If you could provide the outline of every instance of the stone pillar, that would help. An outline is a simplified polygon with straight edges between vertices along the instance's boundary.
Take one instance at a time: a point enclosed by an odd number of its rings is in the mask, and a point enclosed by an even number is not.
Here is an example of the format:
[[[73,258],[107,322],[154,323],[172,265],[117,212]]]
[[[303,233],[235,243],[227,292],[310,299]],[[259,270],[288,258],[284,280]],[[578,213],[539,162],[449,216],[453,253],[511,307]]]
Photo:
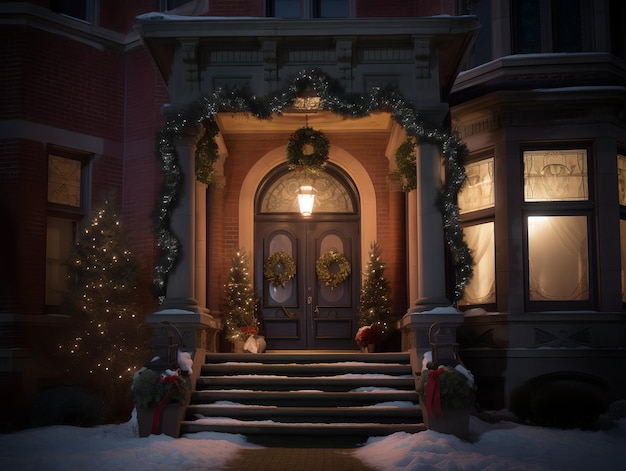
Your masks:
[[[415,252],[409,255],[409,270],[410,294],[417,290],[417,300],[400,321],[398,326],[402,333],[402,351],[410,351],[412,367],[415,373],[421,372],[424,355],[428,350],[437,351],[439,363],[451,364],[456,362],[456,327],[463,323],[463,316],[445,296],[445,243],[442,216],[437,204],[443,181],[443,171],[441,155],[437,146],[430,144],[418,144],[416,150],[417,190],[409,195],[416,195],[406,208],[416,212],[408,215],[408,249]]]
[[[222,327],[220,320],[213,317],[205,306],[198,304],[198,296],[204,305],[206,301],[206,290],[197,285],[204,282],[206,274],[201,272],[206,269],[206,249],[198,249],[197,244],[206,244],[206,229],[201,228],[206,224],[206,216],[199,215],[197,211],[206,211],[204,200],[206,190],[204,186],[197,183],[195,175],[195,152],[196,134],[191,130],[179,137],[176,143],[176,150],[182,174],[181,188],[178,201],[171,218],[171,229],[180,242],[181,246],[176,265],[168,277],[165,300],[158,311],[147,316],[146,320],[153,327],[154,335],[153,347],[155,355],[160,357],[162,364],[176,362],[176,350],[190,352],[194,361],[194,376],[198,375],[207,351],[217,351],[216,334]]]
[[[178,201],[171,218],[171,229],[180,242],[180,249],[174,269],[169,273],[166,290],[166,297],[162,305],[162,309],[178,309],[197,312],[198,306],[195,296],[195,259],[196,255],[195,210],[196,204],[195,153],[195,146],[196,136],[191,133],[180,136],[176,142],[176,146],[182,177],[182,187],[178,197]]]
[[[439,306],[450,306],[450,301],[446,298],[445,289],[445,257],[444,253],[445,245],[442,216],[437,202],[443,182],[442,175],[443,171],[441,157],[438,147],[432,144],[417,144],[416,151],[417,184],[415,209],[416,213],[414,233],[409,227],[409,238],[416,243],[417,272],[416,276],[418,297],[413,308],[408,312],[424,311]]]

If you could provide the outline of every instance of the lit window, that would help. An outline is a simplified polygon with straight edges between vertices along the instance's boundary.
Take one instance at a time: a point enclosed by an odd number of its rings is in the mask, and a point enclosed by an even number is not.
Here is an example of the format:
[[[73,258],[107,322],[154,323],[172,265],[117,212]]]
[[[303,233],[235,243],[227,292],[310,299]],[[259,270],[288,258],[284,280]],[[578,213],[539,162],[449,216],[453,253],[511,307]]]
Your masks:
[[[463,216],[463,229],[465,241],[471,251],[474,263],[473,270],[473,277],[465,287],[462,299],[458,301],[460,306],[496,304],[495,229],[494,157],[490,157],[474,161],[465,165],[466,175],[466,180],[458,196],[458,203],[460,212]]]
[[[592,286],[590,240],[593,212],[593,206],[590,198],[587,149],[559,149],[555,150],[532,150],[523,152],[524,174],[524,195],[527,230],[527,300],[539,309],[547,308],[546,302],[577,302],[572,307],[583,306],[580,302],[587,302],[586,308],[593,298],[591,294]]]
[[[88,156],[84,153],[58,148],[51,148],[48,158],[47,200],[48,204],[48,213],[46,231],[46,280],[45,303],[48,312],[55,312],[62,303],[64,294],[67,290],[67,269],[66,264],[75,237],[78,224],[83,215],[83,203],[86,175],[85,166]]]
[[[620,236],[621,270],[622,301],[626,304],[626,155],[618,154],[617,159],[618,181],[618,195],[621,215],[620,222]]]
[[[48,203],[59,204],[74,207],[80,207],[81,199],[81,171],[82,165],[80,160],[66,158],[54,155],[50,155],[48,161]]]
[[[493,157],[466,165],[466,180],[458,196],[459,209],[461,214],[493,207],[495,202],[494,195],[494,189],[493,168],[494,162]]]
[[[586,216],[529,216],[528,221],[529,281],[531,301],[555,301],[588,300],[589,296],[588,228],[588,222]]]
[[[459,302],[460,305],[492,304],[496,302],[495,281],[495,251],[494,222],[488,222],[486,223],[463,227],[465,239],[472,252],[474,262],[473,271],[473,277],[470,282],[465,288],[463,297]]]
[[[573,150],[537,151],[524,151],[524,198],[526,202],[565,201],[582,201],[588,199],[588,188],[587,155],[584,149],[577,149]]]

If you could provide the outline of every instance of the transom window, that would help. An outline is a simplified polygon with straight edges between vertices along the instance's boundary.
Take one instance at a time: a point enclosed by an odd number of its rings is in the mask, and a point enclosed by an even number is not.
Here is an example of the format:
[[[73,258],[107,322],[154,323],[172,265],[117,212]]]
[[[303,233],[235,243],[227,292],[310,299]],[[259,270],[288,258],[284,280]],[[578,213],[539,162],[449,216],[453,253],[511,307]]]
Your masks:
[[[316,176],[305,180],[298,171],[289,171],[271,180],[263,191],[263,196],[260,201],[258,213],[300,213],[297,196],[301,185],[312,185],[316,192],[313,210],[313,214],[324,213],[346,213],[355,214],[357,207],[353,197],[353,192],[348,190],[330,168],[329,171],[322,172]]]

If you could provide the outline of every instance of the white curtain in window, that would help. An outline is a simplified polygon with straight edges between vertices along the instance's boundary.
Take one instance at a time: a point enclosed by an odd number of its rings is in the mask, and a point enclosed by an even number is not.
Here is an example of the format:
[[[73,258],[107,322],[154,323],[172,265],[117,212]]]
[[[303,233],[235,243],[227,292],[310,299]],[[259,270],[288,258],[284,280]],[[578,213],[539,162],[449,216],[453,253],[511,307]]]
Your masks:
[[[473,278],[465,288],[463,297],[460,301],[460,305],[467,305],[491,303],[495,303],[495,258],[494,225],[493,221],[488,223],[480,224],[466,227],[463,229],[466,241],[474,259]]]
[[[621,219],[619,223],[619,232],[622,263],[622,302],[626,303],[626,220]]]
[[[589,298],[587,220],[586,216],[530,216],[528,220],[528,235],[530,299],[535,301],[544,300],[585,300]]]

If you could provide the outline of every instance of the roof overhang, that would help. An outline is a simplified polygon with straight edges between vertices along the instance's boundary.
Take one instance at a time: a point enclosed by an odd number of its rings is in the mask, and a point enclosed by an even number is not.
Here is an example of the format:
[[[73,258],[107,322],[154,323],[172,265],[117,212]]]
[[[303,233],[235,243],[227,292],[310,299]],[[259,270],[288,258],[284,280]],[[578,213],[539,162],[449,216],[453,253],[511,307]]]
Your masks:
[[[382,83],[396,85],[403,94],[420,108],[447,109],[447,99],[455,79],[480,27],[474,16],[451,17],[330,19],[294,20],[267,18],[186,17],[152,13],[137,17],[137,27],[161,74],[167,83],[173,105],[183,105],[224,85],[245,86],[257,96],[263,96],[276,91],[302,69],[319,68],[338,80],[348,93],[359,93]]]

